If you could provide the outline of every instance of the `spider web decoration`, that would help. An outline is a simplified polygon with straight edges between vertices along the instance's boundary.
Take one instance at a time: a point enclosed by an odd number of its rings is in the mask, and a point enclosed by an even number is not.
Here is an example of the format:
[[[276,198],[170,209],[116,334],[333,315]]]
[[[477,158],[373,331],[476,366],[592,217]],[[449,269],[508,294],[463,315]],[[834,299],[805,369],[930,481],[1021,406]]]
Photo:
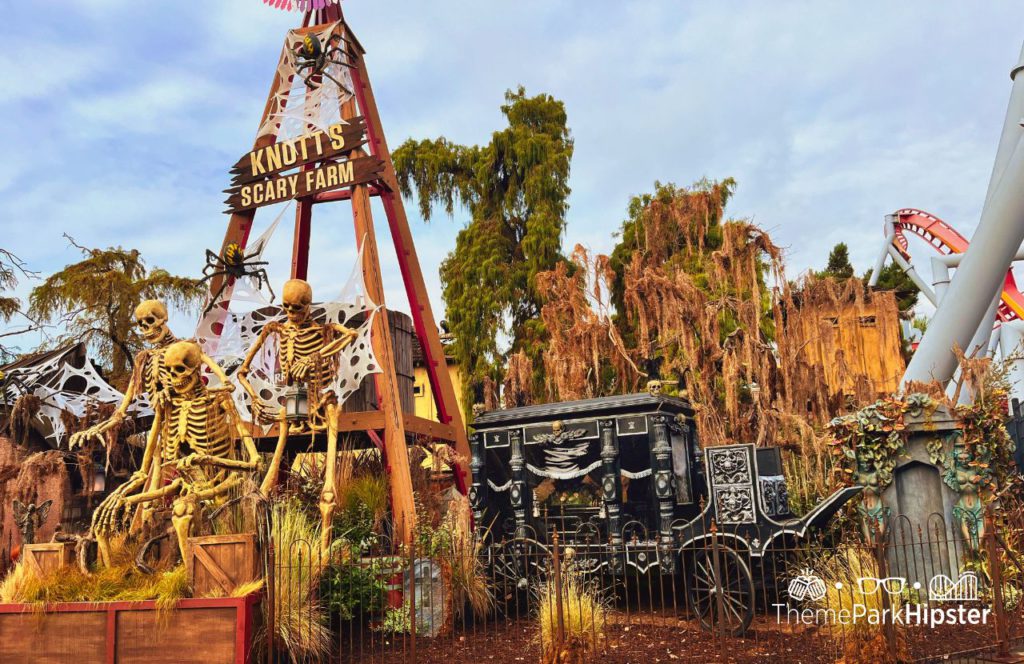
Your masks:
[[[78,417],[84,416],[89,406],[101,403],[120,403],[124,395],[106,382],[95,369],[90,360],[86,358],[81,368],[73,365],[73,355],[80,349],[76,344],[61,351],[43,356],[37,361],[8,370],[5,375],[2,395],[4,403],[11,405],[23,394],[33,394],[41,400],[39,411],[34,418],[43,431],[50,431],[44,436],[57,447],[62,444],[67,433],[60,414],[66,411]],[[145,395],[140,395],[130,407],[128,417],[148,416],[153,412]]]
[[[214,303],[208,303],[206,309],[212,312],[225,310],[229,307],[231,302],[252,302],[262,305],[270,305],[271,301],[260,287],[258,280],[253,276],[247,276],[242,279],[235,280],[233,287],[222,289]],[[263,253],[284,214],[292,208],[290,201],[261,235],[244,249],[245,255],[249,257],[249,262],[262,260]],[[227,280],[232,277],[223,277]]]
[[[263,0],[264,4],[269,5],[275,8],[290,11],[307,11],[323,9],[331,4],[338,4],[339,0]]]
[[[287,33],[277,72],[279,80],[291,82],[286,88],[273,96],[271,111],[259,129],[257,136],[275,135],[278,142],[288,141],[324,130],[331,125],[342,121],[340,114],[341,105],[352,97],[353,85],[349,68],[330,59],[324,70],[325,74],[317,87],[309,88],[297,70],[299,62],[296,49],[302,42],[304,35],[293,29]],[[342,21],[327,24],[322,30],[313,32],[325,50],[330,48],[329,41],[332,35],[340,35],[342,39],[341,48],[345,50],[346,29]],[[346,53],[342,60],[350,62]],[[344,88],[340,88],[335,81],[341,82]]]
[[[380,307],[372,301],[366,293],[362,277],[362,249],[340,294],[335,300],[311,305],[310,314],[315,322],[341,324],[358,331],[355,340],[338,354],[338,370],[333,380],[324,390],[335,395],[340,406],[358,390],[366,377],[381,372],[371,344],[372,319]],[[206,353],[221,366],[231,382],[237,384],[236,374],[250,348],[268,322],[286,322],[286,316],[279,306],[264,306],[248,312],[235,312],[218,309],[210,312],[202,318],[196,331],[196,339]],[[277,359],[278,342],[275,335],[269,335],[252,361],[248,380],[270,413],[275,413],[283,405],[286,390]],[[251,412],[251,401],[245,390],[235,389],[232,393],[236,406],[245,419]],[[210,387],[218,385],[218,378],[204,366],[203,373]],[[265,431],[270,427],[260,423],[254,423]]]

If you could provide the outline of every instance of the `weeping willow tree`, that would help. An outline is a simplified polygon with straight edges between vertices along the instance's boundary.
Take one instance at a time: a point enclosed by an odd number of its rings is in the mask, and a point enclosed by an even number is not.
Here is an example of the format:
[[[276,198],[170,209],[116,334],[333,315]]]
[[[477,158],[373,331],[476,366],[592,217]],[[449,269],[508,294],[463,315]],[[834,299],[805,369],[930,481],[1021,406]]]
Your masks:
[[[591,256],[582,245],[576,245],[570,262],[561,263],[552,270],[537,275],[537,287],[545,302],[541,311],[541,318],[551,338],[543,354],[546,396],[550,400],[583,399],[610,393],[633,391],[640,376],[611,317],[607,295],[615,277],[608,257],[603,255]]]
[[[454,250],[443,261],[440,271],[447,317],[454,339],[450,348],[464,374],[465,403],[473,403],[469,396],[487,381],[500,381],[506,354],[498,346],[501,335],[511,339],[511,352],[524,352],[537,367],[547,337],[539,317],[542,303],[534,278],[564,259],[560,250],[570,189],[568,183],[573,146],[563,103],[545,94],[528,97],[523,88],[507,92],[501,110],[508,126],[493,133],[488,145],[462,146],[445,139],[406,141],[393,155],[403,196],[417,195],[421,215],[428,221],[438,205],[451,217],[457,209],[469,210],[469,220],[458,234]]]
[[[0,247],[0,322],[8,323],[17,315],[25,315],[22,311],[22,303],[20,299],[9,292],[14,290],[19,285],[19,277],[36,277],[35,273],[29,270],[24,262],[14,253]],[[30,319],[30,325],[6,330],[0,333],[0,363],[5,363],[14,359],[17,354],[16,349],[7,345],[3,341],[11,337],[23,334],[38,328]]]
[[[169,306],[189,308],[201,303],[205,290],[199,280],[173,275],[162,269],[148,269],[139,251],[113,247],[105,249],[89,249],[76,244],[69,238],[73,246],[81,251],[83,259],[51,275],[31,291],[29,313],[37,319],[54,321],[63,326],[66,334],[56,341],[85,340],[109,370],[112,384],[123,382],[131,372],[134,356],[142,347],[141,339],[135,330],[134,309],[144,299],[159,299]]]
[[[763,230],[745,221],[724,220],[724,209],[736,183],[731,178],[717,182],[703,180],[690,187],[656,183],[654,192],[633,198],[617,244],[611,256],[590,258],[580,248],[574,253],[572,267],[559,266],[536,279],[546,299],[541,315],[552,337],[544,356],[548,398],[572,398],[630,391],[643,379],[678,380],[678,388],[695,403],[702,438],[708,445],[732,442],[776,442],[779,438],[813,436],[810,425],[784,408],[772,389],[778,371],[772,347],[775,328],[769,279],[782,280],[781,251]],[[601,286],[609,292],[614,318],[602,301]]]
[[[786,417],[775,409],[770,386],[775,368],[771,345],[775,333],[767,277],[782,278],[781,251],[763,230],[745,221],[724,221],[724,210],[736,184],[731,178],[717,182],[703,180],[688,188],[656,183],[654,193],[632,199],[629,219],[623,224],[621,240],[612,253],[611,264],[616,273],[614,296],[620,316],[618,322],[641,360],[656,360],[663,374],[673,375],[697,406],[703,439],[709,443],[771,440]]]

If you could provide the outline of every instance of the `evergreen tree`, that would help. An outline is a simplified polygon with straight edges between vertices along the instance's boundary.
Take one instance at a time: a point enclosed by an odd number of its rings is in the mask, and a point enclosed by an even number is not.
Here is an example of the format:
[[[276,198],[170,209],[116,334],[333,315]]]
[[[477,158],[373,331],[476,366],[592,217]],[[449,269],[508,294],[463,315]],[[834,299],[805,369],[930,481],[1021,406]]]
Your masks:
[[[911,309],[916,305],[920,291],[913,281],[897,264],[890,262],[881,270],[876,287],[877,290],[895,290],[899,312],[904,316],[908,315]],[[873,270],[869,269],[863,276],[863,280],[866,285],[870,279]]]
[[[497,340],[503,332],[511,341],[511,350],[525,350],[538,367],[545,336],[538,318],[542,303],[535,285],[536,274],[551,269],[564,258],[560,250],[570,190],[568,183],[573,146],[563,103],[546,94],[528,97],[523,87],[507,92],[501,109],[509,126],[493,133],[488,145],[463,147],[442,137],[434,140],[408,140],[393,153],[402,193],[408,197],[415,191],[423,218],[429,220],[436,204],[452,217],[457,207],[468,209],[470,217],[440,269],[447,320],[454,337],[451,349],[467,380],[463,383],[467,396],[478,390],[486,377],[498,379],[505,359]]]
[[[823,272],[818,273],[818,276],[829,277],[841,280],[845,280],[854,276],[854,269],[849,259],[848,247],[845,243],[841,242],[834,246],[830,252],[826,268]]]
[[[82,340],[88,342],[100,360],[110,371],[112,382],[120,382],[130,373],[134,356],[142,347],[141,340],[135,330],[134,309],[144,299],[160,299],[167,304],[188,307],[198,305],[206,292],[200,280],[172,275],[163,269],[147,269],[139,251],[120,248],[90,249],[77,245],[69,238],[73,246],[81,250],[84,258],[49,277],[31,292],[29,314],[41,320],[60,320],[66,331],[65,336],[57,341]]]

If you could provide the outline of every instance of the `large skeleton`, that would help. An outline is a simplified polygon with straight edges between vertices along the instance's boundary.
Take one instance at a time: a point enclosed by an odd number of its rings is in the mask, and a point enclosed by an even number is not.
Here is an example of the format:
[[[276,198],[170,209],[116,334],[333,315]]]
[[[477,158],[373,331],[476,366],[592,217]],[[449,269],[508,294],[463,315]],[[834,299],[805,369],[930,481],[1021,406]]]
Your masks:
[[[337,460],[337,447],[339,407],[337,396],[328,390],[337,370],[337,355],[357,337],[357,332],[342,325],[330,323],[322,325],[311,319],[312,289],[306,281],[294,279],[284,284],[282,300],[287,319],[284,323],[272,322],[263,328],[236,374],[239,382],[251,398],[254,421],[276,421],[280,437],[260,490],[267,496],[277,483],[281,461],[288,435],[327,430],[327,455],[324,482],[319,503],[322,518],[321,543],[325,548],[331,540],[331,524],[337,503],[335,467]],[[281,380],[290,386],[305,388],[309,406],[309,418],[289,421],[283,406],[275,416],[264,414],[264,405],[247,379],[253,360],[270,335],[275,335],[277,343],[277,359]]]
[[[134,370],[120,405],[108,419],[71,436],[69,443],[70,450],[94,440],[106,446],[105,434],[124,420],[133,401],[145,394],[152,398],[167,386],[168,382],[164,358],[167,348],[177,340],[167,326],[168,314],[164,304],[156,300],[146,300],[139,304],[134,311],[135,321],[140,333],[150,347],[139,352],[134,359]],[[211,359],[204,354],[200,358],[220,379],[223,385],[231,385],[220,367]]]
[[[200,371],[204,356],[196,343],[189,341],[180,341],[167,346],[162,355],[162,367],[165,373],[162,390],[153,396],[154,420],[148,436],[141,470],[106,498],[94,514],[92,528],[103,564],[110,564],[109,536],[126,526],[132,506],[141,506],[141,514],[130,524],[129,531],[134,533],[145,525],[152,525],[154,516],[167,501],[171,500],[171,521],[183,559],[187,540],[195,521],[202,517],[204,507],[222,502],[226,494],[243,480],[245,471],[254,471],[259,466],[259,456],[251,436],[241,422],[227,388],[208,389],[201,380]],[[243,442],[245,459],[236,458],[235,439]]]

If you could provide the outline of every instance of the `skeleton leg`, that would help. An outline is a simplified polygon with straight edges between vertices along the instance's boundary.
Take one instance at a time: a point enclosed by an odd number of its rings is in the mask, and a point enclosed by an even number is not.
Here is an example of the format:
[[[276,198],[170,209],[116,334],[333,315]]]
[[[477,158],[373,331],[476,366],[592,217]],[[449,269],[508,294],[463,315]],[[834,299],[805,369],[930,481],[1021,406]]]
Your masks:
[[[337,504],[336,468],[337,462],[338,414],[337,404],[329,403],[326,408],[328,428],[328,436],[324,484],[321,495],[319,505],[322,516],[321,539],[321,550],[326,551],[329,547],[332,540],[332,523]]]
[[[182,561],[186,561],[187,541],[196,519],[202,515],[203,502],[220,497],[232,490],[242,482],[244,478],[240,474],[232,473],[226,479],[207,489],[191,490],[186,494],[178,496],[172,505],[172,526],[177,538]]]
[[[193,493],[177,497],[172,504],[172,526],[176,534],[182,561],[186,561],[187,540],[191,529],[193,520],[198,509],[198,497]]]
[[[288,432],[288,424],[286,418],[286,410],[282,407],[279,413],[278,419],[279,437],[271,462],[260,488],[260,492],[264,497],[268,497],[277,483],[280,466],[287,440]]]

